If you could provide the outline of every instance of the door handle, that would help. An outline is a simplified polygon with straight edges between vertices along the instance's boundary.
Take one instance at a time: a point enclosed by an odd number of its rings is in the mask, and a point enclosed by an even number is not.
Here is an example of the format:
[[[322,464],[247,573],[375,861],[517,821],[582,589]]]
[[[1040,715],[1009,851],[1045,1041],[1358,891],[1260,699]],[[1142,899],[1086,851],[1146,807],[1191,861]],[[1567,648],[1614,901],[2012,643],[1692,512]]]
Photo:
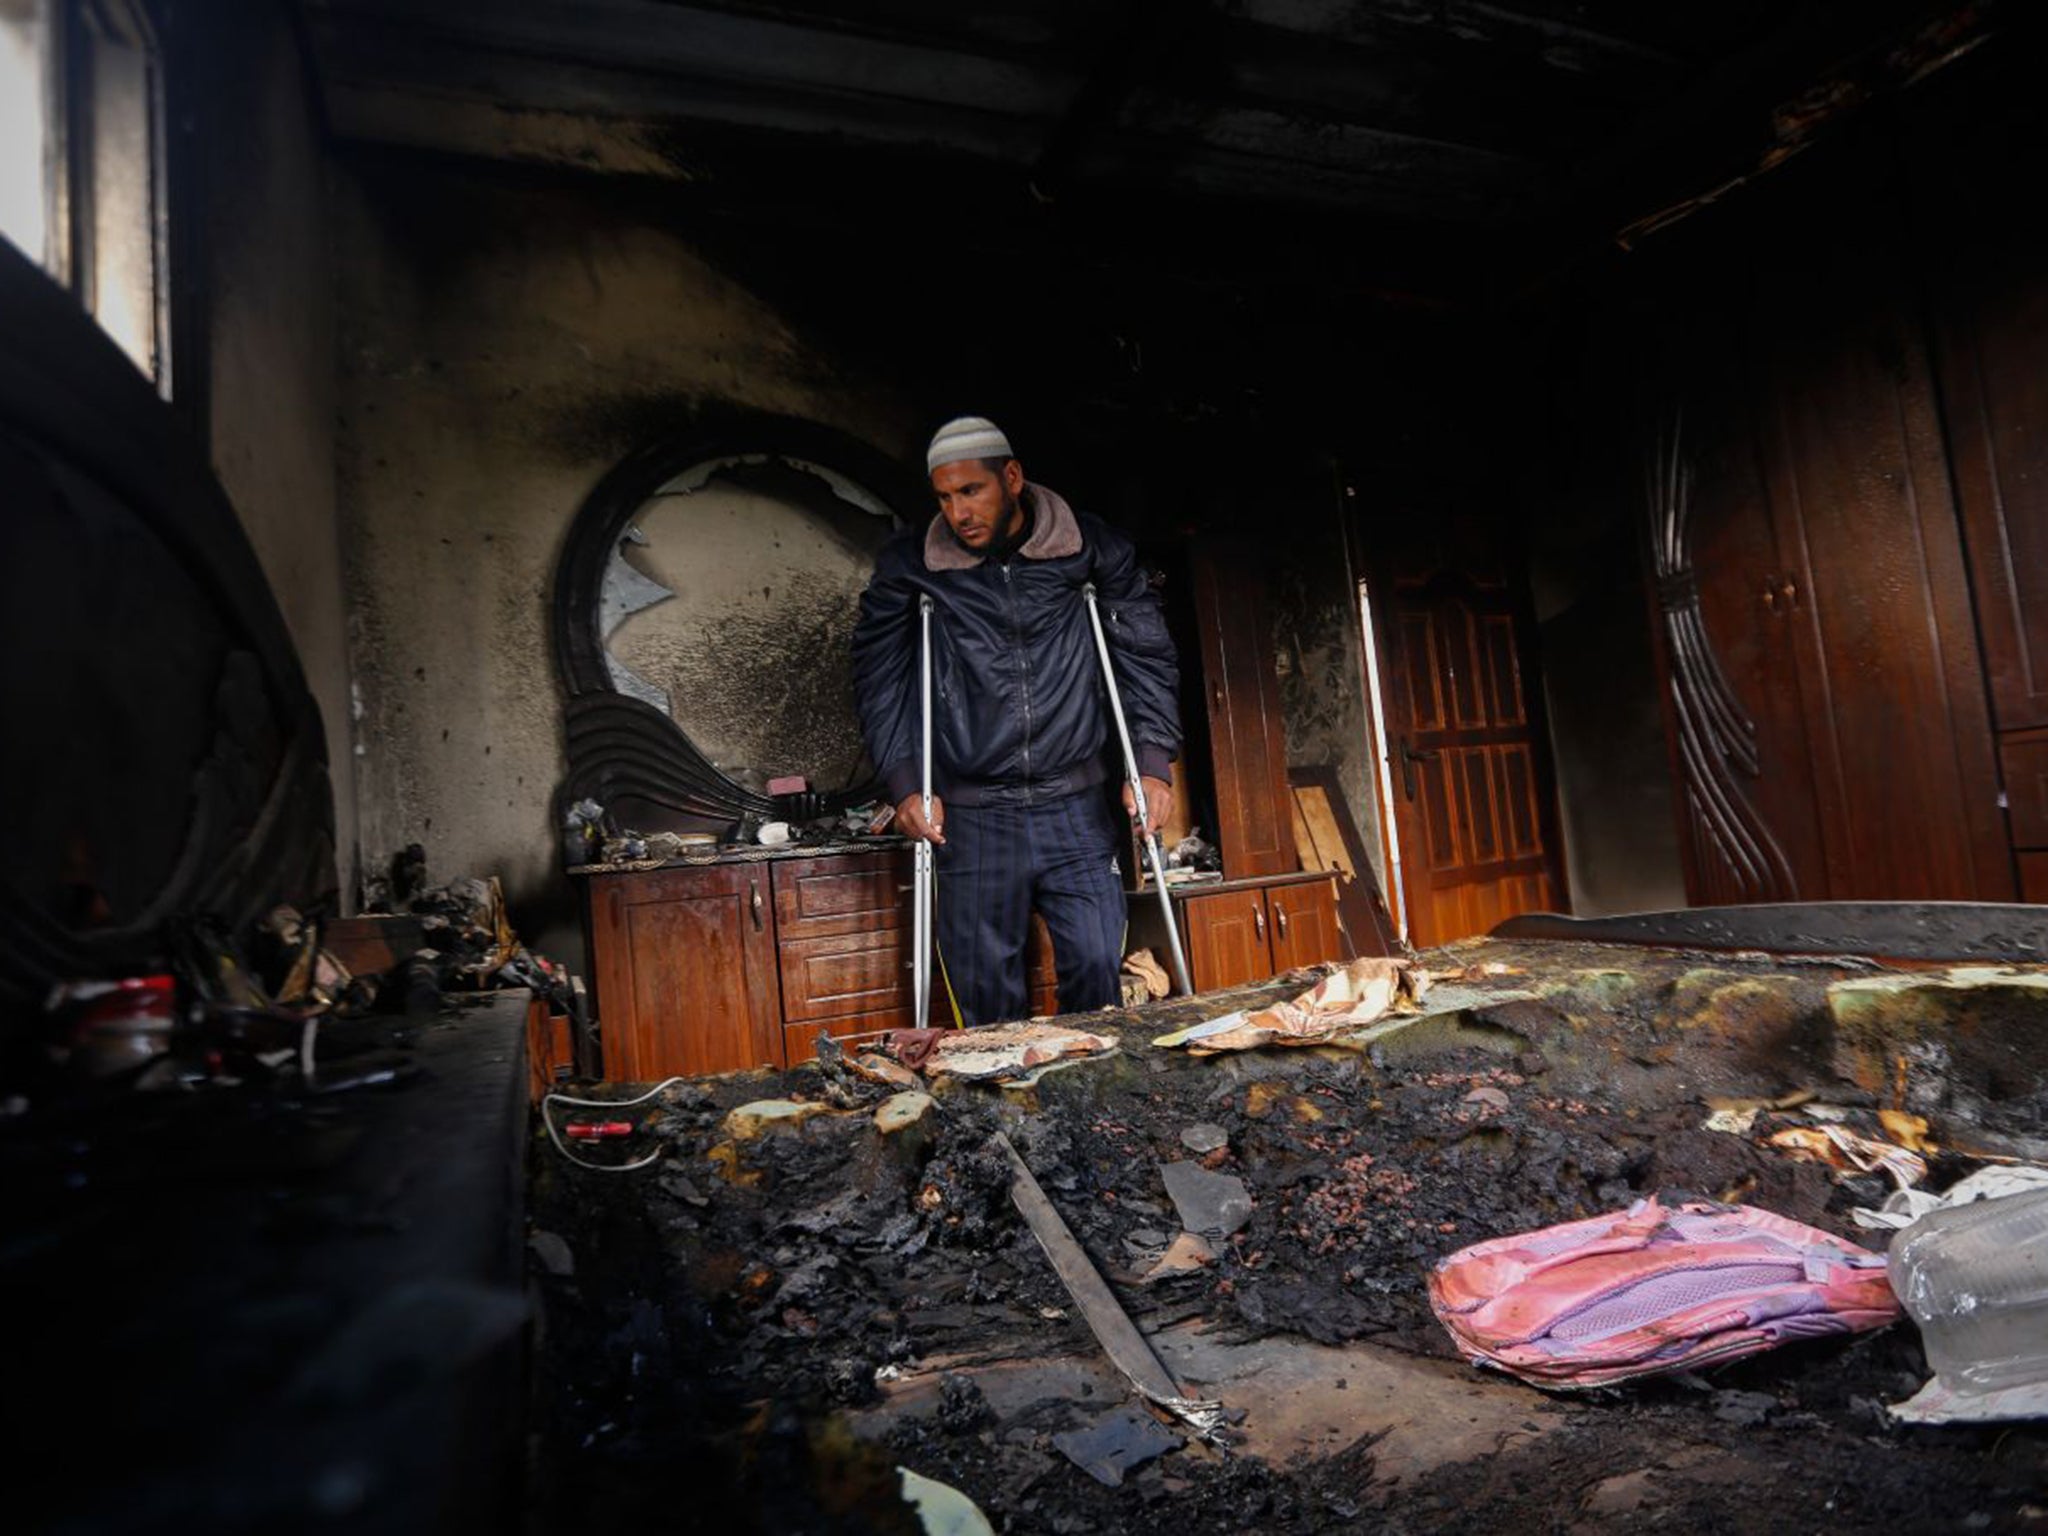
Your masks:
[[[1404,797],[1411,802],[1415,799],[1415,774],[1413,765],[1418,762],[1435,761],[1439,755],[1435,749],[1417,751],[1410,744],[1410,739],[1405,735],[1399,738],[1399,753],[1401,764]]]
[[[1276,932],[1279,940],[1284,941],[1288,939],[1289,927],[1288,915],[1280,901],[1276,898],[1273,903]]]
[[[1263,943],[1266,938],[1266,924],[1264,906],[1262,902],[1254,901],[1253,910],[1256,937]]]
[[[750,904],[753,923],[755,931],[759,932],[763,930],[763,904],[757,880],[750,880]]]

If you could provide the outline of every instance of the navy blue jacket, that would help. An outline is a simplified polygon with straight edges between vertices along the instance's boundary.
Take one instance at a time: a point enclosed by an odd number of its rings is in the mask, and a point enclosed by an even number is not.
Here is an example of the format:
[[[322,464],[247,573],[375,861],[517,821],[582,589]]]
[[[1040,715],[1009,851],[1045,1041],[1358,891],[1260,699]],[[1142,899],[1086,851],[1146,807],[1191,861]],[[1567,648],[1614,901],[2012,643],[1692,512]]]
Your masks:
[[[933,596],[934,791],[950,803],[967,806],[1010,798],[1035,799],[1071,793],[1123,772],[1082,594],[1084,584],[1094,584],[1121,697],[1142,773],[1164,779],[1180,746],[1177,663],[1162,615],[1125,537],[1042,486],[1025,487],[1034,525],[1027,541],[1008,559],[983,557],[958,543],[941,516],[885,545],[862,600],[852,644],[855,689],[865,742],[895,803],[920,790],[918,596]]]

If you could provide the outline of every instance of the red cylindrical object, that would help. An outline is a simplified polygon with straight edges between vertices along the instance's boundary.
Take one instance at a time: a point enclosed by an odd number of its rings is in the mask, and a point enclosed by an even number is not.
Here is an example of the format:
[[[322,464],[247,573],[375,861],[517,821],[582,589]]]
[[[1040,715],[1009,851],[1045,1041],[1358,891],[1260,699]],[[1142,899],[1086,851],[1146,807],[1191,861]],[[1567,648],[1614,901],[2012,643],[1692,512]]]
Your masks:
[[[632,1134],[635,1125],[627,1121],[569,1123],[565,1128],[566,1134],[573,1139],[590,1139],[623,1137]]]

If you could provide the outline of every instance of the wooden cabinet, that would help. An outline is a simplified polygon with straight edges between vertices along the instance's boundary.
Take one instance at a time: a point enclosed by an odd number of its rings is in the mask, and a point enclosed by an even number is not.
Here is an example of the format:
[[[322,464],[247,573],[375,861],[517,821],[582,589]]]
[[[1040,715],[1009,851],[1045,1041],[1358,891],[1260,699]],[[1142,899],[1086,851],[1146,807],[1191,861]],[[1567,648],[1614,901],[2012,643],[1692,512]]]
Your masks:
[[[1272,961],[1274,974],[1340,958],[1346,953],[1338,924],[1334,881],[1321,881],[1295,886],[1274,886],[1267,891]]]
[[[605,1023],[606,1074],[615,1079],[642,1081],[784,1062],[777,1004],[777,963],[771,924],[769,866],[757,863],[591,876],[587,894],[591,969]]]
[[[1983,669],[1920,302],[1880,192],[1844,183],[1841,193],[1786,207],[1754,262],[1720,259],[1713,269],[1732,289],[1714,298],[1711,273],[1687,290],[1670,351],[1682,359],[1652,498],[1647,501],[1690,898],[1697,903],[1833,899],[2012,899],[2014,888]],[[1963,472],[1964,507],[1987,505],[1989,470],[1981,463]],[[1957,419],[1972,443],[2001,425],[1969,422],[1966,408]],[[2026,469],[2024,454],[2006,453],[1997,468]],[[2024,624],[1993,644],[2025,645]]]
[[[1264,891],[1255,887],[1243,890],[1191,897],[1179,904],[1193,985],[1204,991],[1243,984],[1273,974]]]
[[[908,847],[593,875],[586,884],[586,940],[602,1026],[606,1076],[631,1081],[799,1063],[813,1054],[818,1034],[855,1035],[913,1024],[911,884],[914,858]],[[1050,936],[1035,915],[1025,953],[1030,1009],[1047,1015],[1056,1009],[1055,962]],[[935,968],[934,1022],[948,1022],[943,980]]]
[[[1192,892],[1176,898],[1194,986],[1202,992],[1263,980],[1296,967],[1342,958],[1345,952],[1337,925],[1335,884],[1328,876],[1282,883],[1228,882],[1226,888]]]

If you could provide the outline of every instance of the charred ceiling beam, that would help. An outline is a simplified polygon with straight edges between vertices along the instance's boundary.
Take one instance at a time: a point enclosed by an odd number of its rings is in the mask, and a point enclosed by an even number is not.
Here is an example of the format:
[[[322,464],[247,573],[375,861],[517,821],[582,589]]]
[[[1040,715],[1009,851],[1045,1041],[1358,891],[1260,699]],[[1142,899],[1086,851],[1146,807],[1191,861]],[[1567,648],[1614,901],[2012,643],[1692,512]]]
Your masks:
[[[1124,0],[1112,25],[1107,29],[1097,58],[1047,138],[1030,175],[1033,194],[1048,202],[1058,199],[1091,140],[1115,120],[1144,75],[1149,53],[1155,50],[1165,0]]]
[[[323,44],[322,75],[331,121],[343,137],[429,148],[491,151],[487,134],[468,135],[475,143],[457,142],[465,109],[511,124],[534,113],[576,117],[676,151],[678,171],[689,175],[688,128],[702,124],[887,147],[948,151],[1021,167],[1029,164],[1041,135],[1039,116],[884,98],[768,88],[746,82],[680,77],[664,67],[582,63],[507,51],[450,38],[418,39],[399,26],[358,24]]]
[[[1880,93],[1908,83],[1987,37],[2001,6],[1992,0],[1811,0],[1760,44],[1723,62],[1686,92],[1642,119],[1577,168],[1557,218],[1560,229],[1595,230],[1629,239],[1697,209],[1810,144],[1821,129]]]
[[[429,61],[458,82],[467,74],[454,61],[467,52],[482,61],[517,60],[583,70],[594,81],[607,71],[674,82],[673,108],[688,116],[698,88],[725,89],[704,106],[716,112],[746,95],[815,96],[823,103],[862,100],[1045,120],[1059,112],[1079,81],[1046,59],[975,54],[944,46],[848,32],[827,32],[770,17],[632,0],[533,0],[513,6],[466,0],[411,4],[390,0],[322,0],[313,14],[323,70],[335,56],[360,78],[386,70],[417,75]]]
[[[488,153],[494,138],[512,155],[658,173],[693,125],[709,123],[978,156],[1024,173],[1044,192],[1069,192],[1077,181],[1161,174],[1186,193],[1364,208],[1395,217],[1426,217],[1434,205],[1452,225],[1501,216],[1508,192],[1524,197],[1547,183],[1537,157],[1560,158],[1599,134],[1630,106],[1485,34],[1441,37],[1418,28],[1392,39],[1352,26],[1336,40],[1211,10],[1132,0],[1109,29],[1074,30],[1065,11],[1007,12],[966,22],[925,0],[892,0],[851,20],[811,15],[817,7],[779,6],[768,16],[743,7],[550,0],[503,9],[475,0],[318,0],[314,30],[332,118],[346,136]],[[899,36],[930,15],[920,39]]]

